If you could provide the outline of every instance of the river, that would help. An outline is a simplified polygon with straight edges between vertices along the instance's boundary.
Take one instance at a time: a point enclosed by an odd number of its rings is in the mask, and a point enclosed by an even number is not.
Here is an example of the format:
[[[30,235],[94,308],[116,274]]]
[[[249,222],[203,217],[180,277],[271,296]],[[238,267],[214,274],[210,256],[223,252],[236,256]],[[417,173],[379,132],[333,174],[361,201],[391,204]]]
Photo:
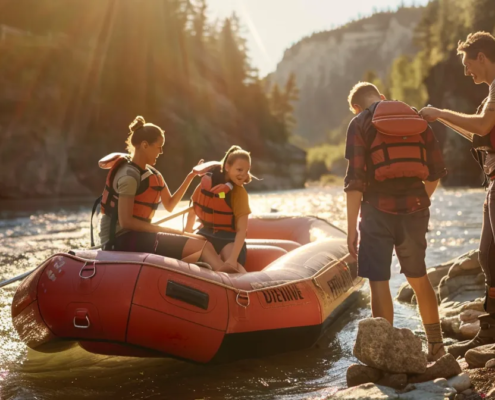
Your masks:
[[[212,366],[197,365],[171,359],[140,359],[91,355],[77,347],[59,354],[41,354],[28,349],[19,340],[12,326],[10,314],[11,302],[17,283],[0,290],[0,399],[76,400],[86,399],[286,399],[321,398],[344,386],[346,368],[355,361],[352,351],[358,320],[370,316],[368,289],[364,288],[358,301],[333,325],[312,349],[260,359],[244,360],[226,365]],[[89,247],[89,217],[91,202],[80,199],[76,201],[50,202],[0,202],[0,281],[15,276],[33,268],[54,252],[77,248]],[[433,197],[428,237],[427,266],[433,266],[478,247],[482,218],[483,190],[451,189],[440,188]],[[252,210],[257,213],[275,211],[317,215],[345,229],[345,204],[343,194],[340,187],[329,187],[251,195]],[[413,307],[395,302],[395,326],[417,330],[422,327],[417,313]],[[395,256],[393,260],[391,285],[393,296],[403,280]]]

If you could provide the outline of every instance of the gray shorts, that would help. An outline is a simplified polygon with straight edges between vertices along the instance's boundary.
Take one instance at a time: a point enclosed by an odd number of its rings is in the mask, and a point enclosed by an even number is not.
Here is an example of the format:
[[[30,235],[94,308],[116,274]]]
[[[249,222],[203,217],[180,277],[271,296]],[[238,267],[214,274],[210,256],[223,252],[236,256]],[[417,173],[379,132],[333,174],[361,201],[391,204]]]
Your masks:
[[[360,241],[358,253],[358,275],[373,281],[390,281],[392,256],[394,247],[401,267],[401,271],[406,277],[417,278],[424,276],[426,272],[425,255],[427,246],[426,237],[430,213],[428,208],[409,214],[392,214],[381,211],[366,203],[362,203],[361,212],[361,221],[359,225],[360,235]]]

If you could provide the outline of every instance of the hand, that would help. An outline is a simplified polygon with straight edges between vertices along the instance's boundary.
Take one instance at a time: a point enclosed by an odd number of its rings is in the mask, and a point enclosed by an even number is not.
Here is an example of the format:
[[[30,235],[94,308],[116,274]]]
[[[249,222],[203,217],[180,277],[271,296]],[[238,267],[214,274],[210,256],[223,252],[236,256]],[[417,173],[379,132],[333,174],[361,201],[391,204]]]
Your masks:
[[[419,113],[425,120],[429,122],[433,122],[437,120],[437,119],[441,117],[441,110],[438,109],[433,107],[425,107],[419,111]]]
[[[350,230],[347,236],[347,243],[349,252],[354,259],[357,260],[358,251],[359,235],[356,229],[352,229],[354,230]]]
[[[236,260],[227,259],[224,263],[224,266],[223,271],[228,272],[239,272],[238,268],[238,264]]]
[[[190,172],[193,176],[197,176],[201,174],[197,172],[194,169]],[[200,165],[204,163],[204,159],[200,159],[197,165]]]

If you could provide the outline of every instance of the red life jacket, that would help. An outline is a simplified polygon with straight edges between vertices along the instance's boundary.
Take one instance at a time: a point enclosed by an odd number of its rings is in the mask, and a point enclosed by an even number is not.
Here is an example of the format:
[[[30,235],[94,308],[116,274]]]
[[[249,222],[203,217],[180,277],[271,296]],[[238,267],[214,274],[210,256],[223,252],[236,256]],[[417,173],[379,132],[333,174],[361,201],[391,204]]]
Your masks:
[[[423,134],[428,126],[427,122],[414,110],[405,103],[398,101],[382,101],[376,106],[372,120],[372,124],[376,130],[376,134],[373,139],[370,148],[371,166],[374,171],[374,176],[377,181],[406,177],[416,177],[424,181],[430,173],[427,165],[425,141]]]
[[[194,193],[192,199],[195,213],[204,227],[216,231],[222,230],[223,231],[236,232],[235,219],[232,207],[229,205],[233,183],[223,183],[213,186],[213,175],[222,173],[218,167],[214,171],[206,173],[202,178],[200,183]]]
[[[95,203],[93,210],[93,215],[99,201],[101,201],[101,213],[111,217],[110,236],[110,242],[112,242],[115,236],[116,226],[118,219],[118,194],[113,187],[113,182],[116,174],[120,167],[126,163],[133,164],[140,172],[141,180],[134,198],[133,217],[150,223],[161,200],[161,191],[165,188],[165,183],[163,177],[157,170],[150,166],[145,171],[133,163],[128,155],[117,153],[113,153],[100,160],[99,166],[104,169],[110,169],[106,179],[105,187],[102,195]],[[91,232],[92,244],[94,247],[93,232]]]

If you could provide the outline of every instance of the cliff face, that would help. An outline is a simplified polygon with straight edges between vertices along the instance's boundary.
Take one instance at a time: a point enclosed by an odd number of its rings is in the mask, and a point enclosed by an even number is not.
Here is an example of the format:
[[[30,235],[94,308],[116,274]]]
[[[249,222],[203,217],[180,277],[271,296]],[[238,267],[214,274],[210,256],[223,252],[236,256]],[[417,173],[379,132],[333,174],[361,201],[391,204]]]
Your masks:
[[[386,78],[394,58],[404,54],[415,54],[416,50],[413,44],[414,30],[421,17],[422,8],[403,8],[394,13],[380,13],[352,23],[335,30],[318,33],[302,40],[286,51],[282,61],[278,65],[276,71],[272,74],[271,79],[281,85],[285,83],[291,72],[295,73],[300,91],[300,99],[296,106],[297,126],[295,132],[313,144],[323,141],[328,130],[338,127],[348,111],[347,96],[351,87],[361,79],[367,71],[374,70],[381,79]]]
[[[0,124],[0,158],[2,165],[0,172],[0,198],[9,199],[22,199],[84,196],[101,194],[107,172],[97,167],[97,161],[110,152],[125,152],[126,128],[117,126],[115,130],[122,130],[119,140],[93,144],[87,140],[88,132],[82,131],[75,135],[49,121],[28,123],[22,120],[13,124],[10,118],[5,117]],[[171,191],[175,191],[187,174],[200,158],[219,161],[230,145],[238,144],[252,152],[253,163],[252,172],[263,180],[251,182],[247,190],[279,190],[303,187],[306,180],[306,153],[298,148],[287,143],[278,143],[267,141],[258,142],[249,139],[233,141],[226,133],[207,124],[204,131],[209,133],[199,149],[192,136],[180,131],[180,125],[174,124],[169,115],[161,125],[167,132],[164,153],[158,160],[156,167],[162,172]],[[101,135],[108,133],[102,130]]]

